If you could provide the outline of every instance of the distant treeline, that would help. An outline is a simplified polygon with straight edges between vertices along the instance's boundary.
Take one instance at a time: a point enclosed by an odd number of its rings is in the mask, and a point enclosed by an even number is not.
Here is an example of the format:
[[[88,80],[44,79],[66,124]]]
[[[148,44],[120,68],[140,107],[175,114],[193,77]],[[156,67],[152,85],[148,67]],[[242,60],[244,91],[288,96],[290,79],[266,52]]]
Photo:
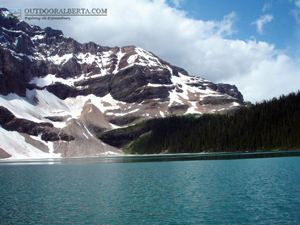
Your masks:
[[[300,149],[300,91],[296,93],[292,93],[287,96],[282,95],[278,99],[274,99],[239,109],[235,113],[226,115],[212,115],[206,114],[199,117],[194,115],[186,116],[173,116],[165,118],[158,118],[142,123],[141,126],[147,126],[151,127],[150,131],[146,132],[138,138],[124,146],[124,150],[133,153],[147,154],[164,152],[173,153],[221,152],[250,151],[258,151]]]

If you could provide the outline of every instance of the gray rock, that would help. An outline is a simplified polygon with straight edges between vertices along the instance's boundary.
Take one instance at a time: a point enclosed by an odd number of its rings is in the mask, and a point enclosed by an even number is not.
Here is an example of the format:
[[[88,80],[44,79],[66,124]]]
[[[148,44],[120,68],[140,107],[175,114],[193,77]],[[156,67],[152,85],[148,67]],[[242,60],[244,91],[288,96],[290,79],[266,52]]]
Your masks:
[[[0,149],[0,158],[2,159],[6,158],[10,158],[11,156],[11,155],[1,148]]]
[[[235,85],[226,84],[220,83],[221,84],[217,84],[217,88],[216,91],[218,91],[218,92],[227,94],[242,101],[243,101],[243,96],[240,91],[239,91]]]
[[[218,97],[220,96],[216,97],[212,97],[208,96],[210,97],[206,97],[201,101],[199,101],[199,104],[202,105],[208,105],[206,104],[215,105],[223,105],[235,102],[236,100],[232,98]]]

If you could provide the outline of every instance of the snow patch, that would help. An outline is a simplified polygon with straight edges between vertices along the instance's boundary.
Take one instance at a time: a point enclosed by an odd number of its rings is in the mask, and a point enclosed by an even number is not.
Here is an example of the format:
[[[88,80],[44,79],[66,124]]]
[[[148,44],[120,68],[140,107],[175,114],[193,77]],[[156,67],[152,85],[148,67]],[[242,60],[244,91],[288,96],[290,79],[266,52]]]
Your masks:
[[[155,56],[151,53],[141,48],[137,47],[135,47],[135,52],[137,53],[128,57],[127,62],[129,65],[121,69],[123,70],[133,66],[133,65],[137,65],[141,66],[146,67],[150,70],[160,70],[160,71],[167,68],[167,66],[163,65],[156,56]]]
[[[64,100],[61,100],[65,103],[64,104],[68,106],[69,110],[68,115],[71,115],[73,119],[74,118],[79,118],[81,115],[82,110],[87,101],[88,101],[101,111],[103,113],[104,113],[108,110],[116,110],[120,109],[120,104],[127,104],[124,102],[118,101],[116,100],[109,94],[103,97],[98,97],[92,94],[89,95],[85,96],[78,96],[74,98],[68,98]]]
[[[52,152],[48,153],[42,152],[42,151],[27,143],[22,135],[15,131],[8,131],[4,129],[0,126],[0,148],[4,149],[8,153],[13,156],[9,159],[17,159],[38,158],[56,158],[61,157],[61,154],[56,154]]]
[[[71,54],[66,54],[62,56],[59,56],[58,54],[54,56],[48,57],[48,60],[53,62],[56,65],[60,65],[65,63],[70,59],[75,56],[72,54],[74,53],[69,53]]]
[[[174,102],[176,102],[180,104],[182,104],[182,102],[179,97],[178,93],[174,90],[173,90],[169,92],[169,96],[170,100],[168,106],[169,107],[171,107],[172,106]]]
[[[150,67],[155,66],[153,67],[158,66],[162,66],[162,65],[158,59],[157,57],[156,57],[151,53],[141,48],[137,47],[136,46],[135,50],[140,57],[139,58],[139,62],[142,64],[144,64]]]
[[[231,106],[230,105],[230,109],[231,107],[235,107],[240,106],[240,104],[236,102],[233,102]]]
[[[68,106],[61,100],[54,95],[45,90],[27,90],[27,97],[25,98],[12,93],[6,96],[0,94],[0,104],[6,108],[14,114],[17,118],[21,118],[33,121],[38,123],[43,122],[51,122],[53,123],[55,127],[61,128],[65,126],[65,122],[53,122],[44,117],[61,116],[66,116],[70,110]]]
[[[83,125],[85,129],[92,138],[93,136],[84,123]]]
[[[40,34],[36,35],[30,39],[33,41],[45,38],[47,36],[45,34],[41,35],[43,34]]]
[[[116,55],[117,57],[117,61],[118,59],[116,66],[115,70],[114,70],[113,74],[115,74],[119,72],[118,70],[120,61],[126,53],[122,53],[121,49]]]
[[[127,62],[130,66],[130,64],[134,64],[135,63],[137,58],[138,58],[138,55],[131,55],[127,60]]]
[[[36,77],[29,83],[31,84],[35,84],[38,86],[43,88],[44,87],[48,86],[57,82],[60,83],[64,84],[68,86],[74,86],[74,84],[75,82],[83,80],[85,77],[85,75],[83,73],[80,77],[76,78],[65,78],[67,79],[60,78],[58,77],[57,79],[56,75],[52,74],[49,74],[44,77]]]
[[[87,138],[85,139],[89,139],[89,138],[85,133],[81,133]]]
[[[188,108],[188,110],[184,113],[185,115],[190,114],[202,114],[199,110],[198,112],[197,102],[196,101],[194,102],[190,102],[192,106]]]
[[[119,113],[109,112],[105,114],[109,115],[122,116],[123,116],[136,112],[140,110],[141,109],[135,109],[134,110],[127,112],[123,113]]]
[[[123,155],[115,152],[109,151],[107,151],[102,154],[104,155],[114,155],[118,156]]]
[[[49,152],[50,154],[54,154],[54,151],[53,142],[47,141],[49,142],[47,142],[43,140],[42,141],[42,136],[41,134],[37,136],[30,135],[31,138],[42,143],[47,146],[48,146]]]

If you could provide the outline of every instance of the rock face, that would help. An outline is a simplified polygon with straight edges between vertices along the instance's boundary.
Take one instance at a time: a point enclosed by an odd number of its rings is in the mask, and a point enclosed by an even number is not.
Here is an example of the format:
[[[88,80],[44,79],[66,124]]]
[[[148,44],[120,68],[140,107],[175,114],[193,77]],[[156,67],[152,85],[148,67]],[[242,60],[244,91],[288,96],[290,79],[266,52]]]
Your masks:
[[[74,140],[74,137],[69,135],[65,133],[60,133],[59,129],[54,127],[52,123],[47,122],[39,123],[34,122],[29,120],[16,118],[11,112],[2,106],[0,106],[0,125],[5,129],[8,131],[16,131],[20,133],[24,133],[35,136],[42,135],[42,140],[47,141],[56,141],[61,140],[66,141],[70,141]]]
[[[6,158],[10,158],[11,156],[11,155],[1,148],[0,149],[0,159]]]
[[[15,132],[29,136],[21,146],[25,146],[30,138],[36,139],[48,147],[52,153],[59,153],[63,156],[82,156],[116,154],[123,154],[119,150],[106,146],[94,136],[97,131],[114,129],[120,126],[126,126],[145,119],[168,116],[173,114],[182,115],[192,113],[200,114],[207,113],[221,113],[233,110],[243,104],[243,96],[234,85],[224,84],[215,84],[202,78],[190,76],[185,70],[172,65],[162,60],[152,53],[135,46],[116,47],[112,48],[98,45],[92,42],[81,44],[71,38],[64,37],[62,31],[48,27],[44,29],[30,25],[25,22],[9,18],[7,9],[0,8],[0,120],[3,142],[8,132]],[[6,149],[10,153],[6,146],[0,144],[0,148]]]
[[[15,117],[11,112],[4,107],[2,106],[0,106],[0,125],[2,126],[13,120]]]
[[[221,84],[217,84],[217,89],[215,90],[221,93],[226,94],[227,94],[242,101],[243,101],[243,97],[241,93],[240,93],[235,85],[225,84],[219,83]]]

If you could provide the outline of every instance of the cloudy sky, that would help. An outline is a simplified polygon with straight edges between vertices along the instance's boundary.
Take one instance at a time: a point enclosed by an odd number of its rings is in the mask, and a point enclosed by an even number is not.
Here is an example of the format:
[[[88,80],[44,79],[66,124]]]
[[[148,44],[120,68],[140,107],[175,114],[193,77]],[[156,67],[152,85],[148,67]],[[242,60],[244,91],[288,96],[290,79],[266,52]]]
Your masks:
[[[235,84],[242,93],[246,101],[258,102],[292,92],[300,89],[300,0],[254,0],[250,1],[232,0],[124,0],[88,0],[84,1],[64,0],[39,1],[35,0],[1,0],[1,7],[22,9],[24,15],[25,8],[85,8],[89,9],[98,8],[107,9],[107,16],[98,17],[74,16],[68,21],[37,20],[25,21],[43,28],[50,26],[55,29],[61,29],[65,36],[70,36],[82,43],[91,41],[104,46],[118,46],[135,45],[152,52],[164,60],[183,68],[191,75],[198,76],[219,83],[226,83]]]

